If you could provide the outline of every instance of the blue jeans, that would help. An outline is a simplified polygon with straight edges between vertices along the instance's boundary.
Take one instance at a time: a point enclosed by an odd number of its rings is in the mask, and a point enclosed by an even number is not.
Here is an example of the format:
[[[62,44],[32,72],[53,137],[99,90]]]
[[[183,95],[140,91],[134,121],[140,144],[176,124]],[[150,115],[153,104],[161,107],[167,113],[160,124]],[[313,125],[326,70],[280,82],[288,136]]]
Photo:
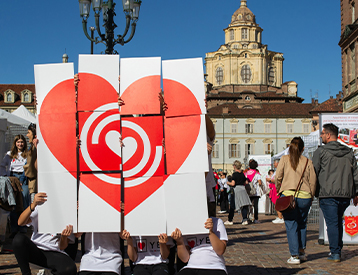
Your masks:
[[[328,238],[329,242],[330,250],[332,254],[341,254],[341,250],[343,246],[343,218],[344,212],[350,203],[350,198],[321,198],[319,201],[320,207],[323,213],[326,222]]]
[[[306,247],[307,220],[308,213],[311,205],[311,199],[296,198],[296,207],[291,211],[283,213],[286,229],[287,238],[289,246],[289,249],[291,256],[299,256],[299,249],[305,249]]]

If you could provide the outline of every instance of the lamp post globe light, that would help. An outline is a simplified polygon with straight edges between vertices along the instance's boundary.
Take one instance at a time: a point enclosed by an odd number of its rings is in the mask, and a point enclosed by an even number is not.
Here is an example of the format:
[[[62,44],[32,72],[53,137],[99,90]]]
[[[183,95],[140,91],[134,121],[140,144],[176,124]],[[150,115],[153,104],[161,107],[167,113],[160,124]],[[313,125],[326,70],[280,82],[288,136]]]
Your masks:
[[[133,37],[135,33],[136,25],[139,17],[139,13],[140,7],[142,1],[138,0],[122,0],[123,10],[125,14],[126,20],[126,26],[124,31],[122,35],[118,35],[115,39],[114,30],[117,26],[114,22],[114,16],[116,15],[114,10],[116,5],[113,0],[104,1],[100,0],[79,0],[80,15],[82,19],[82,24],[84,33],[89,40],[95,43],[102,43],[106,45],[106,54],[117,54],[117,51],[114,51],[114,47],[117,43],[123,45],[129,42]],[[87,27],[87,20],[90,14],[91,3],[94,12],[96,29],[99,37],[93,38],[88,34]],[[102,11],[103,23],[103,27],[106,29],[104,34],[101,33],[100,24],[100,12]],[[131,32],[128,38],[129,39],[125,39],[128,33],[130,26],[131,28]]]

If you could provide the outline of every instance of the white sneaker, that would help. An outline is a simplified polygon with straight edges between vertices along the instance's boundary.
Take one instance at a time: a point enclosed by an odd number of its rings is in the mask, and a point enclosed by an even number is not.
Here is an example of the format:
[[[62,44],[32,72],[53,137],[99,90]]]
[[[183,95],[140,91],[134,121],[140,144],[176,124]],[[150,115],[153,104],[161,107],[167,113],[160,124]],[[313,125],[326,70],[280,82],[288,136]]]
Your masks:
[[[284,219],[281,219],[277,217],[276,219],[271,222],[275,224],[280,224],[284,223]]]
[[[228,212],[226,211],[218,211],[219,214],[222,214]]]
[[[301,262],[300,260],[297,256],[293,257],[295,256],[291,256],[287,261],[288,264],[300,264]]]
[[[243,220],[242,225],[248,225],[248,221],[246,221],[248,220],[244,221]]]
[[[231,221],[226,221],[225,220],[224,225],[233,225],[233,222]]]

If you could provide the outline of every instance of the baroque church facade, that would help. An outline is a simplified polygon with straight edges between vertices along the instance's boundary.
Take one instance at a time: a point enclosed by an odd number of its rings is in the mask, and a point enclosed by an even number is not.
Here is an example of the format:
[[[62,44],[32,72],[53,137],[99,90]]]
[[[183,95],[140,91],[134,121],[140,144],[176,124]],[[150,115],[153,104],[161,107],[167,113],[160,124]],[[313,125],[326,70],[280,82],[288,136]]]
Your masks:
[[[247,165],[249,155],[275,154],[285,150],[293,137],[307,135],[312,131],[312,115],[310,111],[316,106],[318,102],[302,103],[304,99],[297,96],[297,83],[293,81],[283,82],[283,53],[268,50],[268,46],[263,44],[262,37],[263,29],[257,24],[255,16],[248,7],[246,0],[242,0],[239,9],[235,11],[227,28],[224,29],[225,37],[225,44],[220,45],[217,51],[208,52],[205,59],[208,114],[215,125],[216,135],[212,157],[213,168],[228,171],[232,171],[232,164],[236,159]]]

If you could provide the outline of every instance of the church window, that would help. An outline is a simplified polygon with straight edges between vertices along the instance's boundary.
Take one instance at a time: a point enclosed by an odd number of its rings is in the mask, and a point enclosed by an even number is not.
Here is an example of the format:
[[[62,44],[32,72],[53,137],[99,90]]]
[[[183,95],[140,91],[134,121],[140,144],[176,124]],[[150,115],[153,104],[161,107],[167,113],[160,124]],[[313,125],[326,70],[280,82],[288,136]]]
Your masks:
[[[219,66],[216,70],[216,80],[218,85],[221,85],[223,81],[223,69],[220,67]]]
[[[234,40],[234,30],[230,30],[230,40]]]
[[[243,82],[245,83],[249,83],[251,79],[251,71],[250,66],[246,64],[246,65],[243,66],[241,70],[241,77]]]
[[[268,73],[268,83],[269,85],[273,85],[275,80],[275,72],[273,67],[270,67]]]
[[[251,16],[249,15],[247,15],[247,19],[250,20],[251,18]]]
[[[244,57],[247,58],[247,53],[246,54],[245,52]]]
[[[248,29],[247,28],[244,28],[241,30],[242,40],[248,39]]]
[[[274,145],[269,143],[265,143],[267,144],[263,144],[265,145],[264,154],[271,154],[272,151],[273,153],[274,149]]]
[[[252,47],[253,49],[257,49],[258,48],[257,44],[253,44]]]
[[[238,16],[239,21],[240,20],[242,19],[242,15],[240,13]]]
[[[246,96],[245,99],[246,101],[250,101],[252,99],[248,96]]]
[[[238,45],[234,45],[233,47],[234,49],[238,49]]]

